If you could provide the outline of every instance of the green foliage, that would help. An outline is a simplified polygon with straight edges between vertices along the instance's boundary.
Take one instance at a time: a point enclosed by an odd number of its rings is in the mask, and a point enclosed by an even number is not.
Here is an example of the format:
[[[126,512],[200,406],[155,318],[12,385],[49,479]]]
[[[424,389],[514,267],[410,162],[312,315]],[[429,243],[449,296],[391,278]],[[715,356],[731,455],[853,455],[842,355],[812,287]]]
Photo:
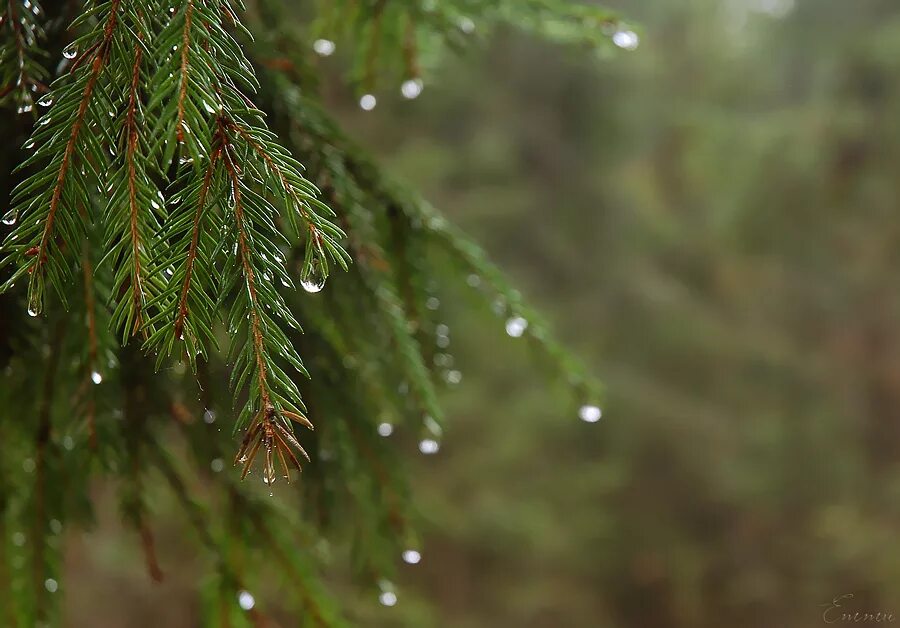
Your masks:
[[[24,0],[9,3],[0,32],[0,72],[11,106],[27,110],[35,92],[44,111],[33,123],[25,116],[6,121],[10,138],[20,123],[32,127],[17,162],[5,224],[15,224],[0,248],[0,354],[6,377],[0,414],[9,455],[0,460],[0,523],[17,531],[0,542],[0,604],[16,626],[57,619],[48,595],[59,588],[60,528],[91,522],[88,482],[99,475],[117,480],[122,517],[136,530],[152,577],[167,571],[155,555],[151,524],[157,486],[166,485],[207,551],[213,576],[204,592],[209,617],[260,620],[263,610],[238,608],[233,599],[250,589],[313,625],[340,625],[340,614],[318,578],[326,560],[307,551],[309,538],[352,539],[354,571],[363,582],[375,583],[393,571],[397,550],[413,540],[402,443],[441,436],[439,391],[447,355],[434,350],[440,336],[434,283],[478,276],[485,300],[501,299],[505,317],[528,317],[526,333],[549,368],[569,381],[579,402],[599,399],[599,392],[480,250],[414,194],[392,181],[344,135],[320,102],[310,39],[333,33],[368,41],[350,78],[372,86],[400,55],[408,65],[403,77],[419,77],[419,60],[465,37],[473,19],[486,29],[505,22],[570,42],[606,48],[616,20],[603,10],[560,2],[325,3],[309,28],[298,28],[278,0],[254,2],[243,26],[236,6],[226,0],[113,0],[85,2],[64,31],[69,3],[46,3],[45,11]],[[265,485],[305,463],[300,511],[264,499],[240,483],[260,456]],[[236,408],[235,430],[244,436],[235,459],[242,472],[221,474],[233,432],[215,427]],[[316,418],[317,431],[294,434],[293,422],[311,428]],[[378,434],[382,424],[398,431],[392,440]],[[268,579],[279,578],[281,595],[272,594]],[[56,74],[45,94],[40,78]],[[335,266],[344,270],[322,288]],[[48,51],[38,48],[45,29]]]
[[[35,96],[47,91],[43,82],[49,74],[43,63],[46,56],[40,42],[44,37],[43,23],[46,19],[38,0],[30,0],[26,2],[7,2],[0,17],[0,31],[2,35],[0,48],[0,103],[13,103],[19,113],[35,112]]]

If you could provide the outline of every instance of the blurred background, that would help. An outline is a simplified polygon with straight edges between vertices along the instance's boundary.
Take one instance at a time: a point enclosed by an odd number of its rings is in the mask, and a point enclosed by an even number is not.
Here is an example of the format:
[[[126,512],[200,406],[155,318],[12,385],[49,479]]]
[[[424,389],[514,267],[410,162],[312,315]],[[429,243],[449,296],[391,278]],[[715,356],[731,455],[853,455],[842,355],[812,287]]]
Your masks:
[[[844,594],[846,611],[900,613],[900,246],[900,14],[893,0],[635,0],[610,4],[640,24],[638,49],[604,60],[507,32],[462,51],[430,78],[418,100],[383,93],[375,110],[363,113],[336,80],[330,104],[394,175],[409,182],[482,244],[553,322],[559,337],[590,364],[609,390],[603,418],[596,424],[581,422],[561,390],[548,386],[522,343],[504,334],[503,321],[461,299],[443,303],[458,382],[445,397],[449,419],[440,454],[411,460],[422,535],[421,562],[402,568],[396,607],[381,607],[372,593],[346,588],[347,609],[357,626],[692,627],[821,626],[830,601]],[[112,501],[90,534],[74,533],[68,542],[66,612],[72,626],[189,626],[198,570],[178,550],[185,527],[179,518],[154,522],[166,583],[149,582],[133,538],[124,534]]]

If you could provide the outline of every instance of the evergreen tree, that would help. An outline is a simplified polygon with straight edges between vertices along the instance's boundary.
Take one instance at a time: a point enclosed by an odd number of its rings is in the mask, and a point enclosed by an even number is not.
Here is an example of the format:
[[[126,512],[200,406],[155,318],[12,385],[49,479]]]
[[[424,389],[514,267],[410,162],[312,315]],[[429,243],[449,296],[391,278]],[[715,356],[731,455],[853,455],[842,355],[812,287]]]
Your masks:
[[[316,58],[344,50],[361,108],[373,109],[380,87],[400,83],[403,96],[414,99],[443,52],[504,24],[602,52],[636,43],[636,35],[604,9],[557,0],[322,1],[298,14],[289,1],[257,0],[245,8],[227,0],[115,0],[77,2],[9,0],[0,17],[0,97],[11,114],[2,119],[3,136],[23,148],[3,150],[0,189],[8,202],[0,260],[0,339],[2,455],[0,462],[0,608],[5,626],[28,626],[59,621],[53,594],[59,589],[60,530],[91,523],[90,484],[99,476],[115,482],[124,519],[136,530],[152,578],[164,577],[153,550],[151,492],[164,483],[176,497],[212,562],[202,611],[212,625],[264,625],[266,609],[255,592],[308,625],[340,625],[342,614],[318,576],[322,555],[311,548],[319,537],[348,543],[361,583],[379,583],[383,604],[395,599],[388,579],[401,550],[416,545],[401,457],[415,441],[423,454],[437,452],[442,421],[436,390],[452,373],[449,355],[439,350],[444,327],[438,316],[443,284],[466,283],[505,319],[508,335],[528,338],[543,363],[573,388],[573,412],[599,419],[600,392],[477,247],[414,193],[393,181],[344,134],[318,98],[322,67]],[[295,506],[287,493],[267,499],[277,478],[294,479],[304,471]],[[268,487],[239,482],[255,471]],[[223,470],[237,447],[235,472]]]

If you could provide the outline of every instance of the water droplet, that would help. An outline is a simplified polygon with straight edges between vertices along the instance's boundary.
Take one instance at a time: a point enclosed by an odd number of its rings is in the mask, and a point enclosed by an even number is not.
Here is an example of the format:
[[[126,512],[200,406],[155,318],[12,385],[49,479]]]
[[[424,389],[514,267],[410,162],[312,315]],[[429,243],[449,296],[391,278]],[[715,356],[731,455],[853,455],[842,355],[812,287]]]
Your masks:
[[[461,31],[467,34],[473,33],[475,29],[475,25],[474,21],[470,18],[465,16],[458,19],[458,26]]]
[[[481,279],[479,275],[475,274],[469,274],[466,280],[467,283],[470,287],[475,288],[479,287],[481,284]]]
[[[14,225],[17,219],[17,212],[11,211],[4,215],[2,219],[2,223],[8,226]]]
[[[392,424],[388,422],[383,422],[378,425],[377,430],[378,434],[383,437],[388,437],[392,434],[394,429]]]
[[[309,293],[319,293],[324,287],[326,278],[321,271],[319,265],[314,263],[312,269],[301,277],[300,284],[305,291]]]
[[[35,317],[39,315],[39,311],[34,305],[30,305],[27,310],[28,315],[32,317]]]
[[[255,600],[252,594],[245,590],[241,590],[238,595],[238,602],[241,609],[246,610],[251,610],[255,605]]]
[[[216,473],[221,472],[224,468],[224,461],[220,458],[216,458],[211,461],[210,466],[212,471]]]
[[[203,419],[205,423],[210,424],[214,423],[216,419],[216,415],[213,409],[206,409],[203,415]]]
[[[585,422],[592,423],[599,421],[602,416],[602,409],[595,405],[586,404],[586,405],[581,406],[578,412],[579,418]]]
[[[445,378],[448,384],[452,385],[456,385],[460,383],[462,378],[462,373],[458,370],[450,370],[446,372]]]
[[[57,535],[61,533],[63,528],[62,524],[59,520],[54,518],[49,523],[50,528],[53,533]]]
[[[26,536],[21,532],[15,532],[12,536],[12,541],[15,546],[20,547],[24,546],[26,542]]]
[[[374,109],[377,103],[377,100],[375,96],[371,94],[365,94],[360,98],[359,102],[359,106],[365,111],[370,111]]]
[[[48,107],[52,105],[53,101],[53,95],[49,93],[42,97],[37,101],[38,105],[44,107]]]
[[[102,374],[97,371],[93,371],[91,374],[91,379],[95,385],[99,385],[103,380]]]
[[[639,37],[634,31],[628,30],[620,30],[613,34],[612,39],[613,42],[616,46],[626,50],[635,50],[639,44]]]
[[[58,584],[56,580],[51,578],[45,579],[44,585],[47,591],[51,593],[55,593],[58,589]]]
[[[434,439],[422,439],[419,444],[419,449],[421,453],[426,455],[430,455],[434,454],[438,452],[440,448],[438,441]]]
[[[506,325],[506,333],[511,337],[521,337],[527,328],[528,326],[528,321],[520,316],[516,316],[507,320]]]
[[[425,305],[427,309],[434,311],[440,307],[440,300],[436,297],[429,297],[426,301]]]
[[[23,148],[27,150],[34,148],[35,144],[34,140],[30,140],[24,144]]]
[[[63,51],[63,55],[66,59],[70,59],[70,60],[75,58],[77,54],[77,47],[73,44],[68,45]]]
[[[317,39],[313,44],[314,51],[321,56],[330,56],[335,52],[336,46],[333,41],[326,39]]]
[[[421,93],[424,86],[421,79],[416,78],[414,79],[409,79],[403,82],[401,86],[401,94],[407,99],[416,99]]]
[[[394,586],[392,582],[386,579],[381,579],[378,583],[381,592],[379,596],[379,601],[386,606],[394,606],[397,601],[397,597],[394,591]]]
[[[406,550],[402,553],[402,559],[408,564],[418,564],[421,560],[421,555],[419,551],[410,549]]]
[[[35,461],[31,458],[26,458],[22,464],[23,470],[27,473],[31,473],[35,470],[36,466]]]

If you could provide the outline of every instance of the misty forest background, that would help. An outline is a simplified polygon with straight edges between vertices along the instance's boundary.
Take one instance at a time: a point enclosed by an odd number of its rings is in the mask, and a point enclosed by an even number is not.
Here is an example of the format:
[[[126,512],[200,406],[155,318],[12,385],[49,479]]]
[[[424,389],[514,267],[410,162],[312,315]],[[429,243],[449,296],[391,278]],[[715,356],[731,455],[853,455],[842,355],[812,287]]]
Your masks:
[[[374,112],[363,112],[340,79],[323,87],[331,107],[395,175],[413,184],[485,247],[553,321],[560,337],[595,368],[610,393],[600,424],[580,422],[561,391],[548,386],[523,344],[503,334],[503,320],[461,298],[444,303],[453,359],[463,378],[445,397],[449,415],[443,448],[436,457],[409,453],[422,534],[422,562],[400,570],[397,606],[385,608],[336,569],[330,577],[357,626],[625,627],[818,626],[824,602],[850,592],[858,609],[900,611],[900,315],[900,14],[891,0],[645,0],[610,4],[641,25],[639,48],[602,61],[508,31],[487,44],[476,40],[432,76],[414,102],[384,91]],[[191,626],[201,559],[183,551],[188,524],[162,490],[153,523],[165,582],[150,583],[132,536],[121,528],[115,503],[98,484],[99,520],[92,533],[70,532],[64,613],[72,626]],[[341,65],[341,51],[319,63]]]

